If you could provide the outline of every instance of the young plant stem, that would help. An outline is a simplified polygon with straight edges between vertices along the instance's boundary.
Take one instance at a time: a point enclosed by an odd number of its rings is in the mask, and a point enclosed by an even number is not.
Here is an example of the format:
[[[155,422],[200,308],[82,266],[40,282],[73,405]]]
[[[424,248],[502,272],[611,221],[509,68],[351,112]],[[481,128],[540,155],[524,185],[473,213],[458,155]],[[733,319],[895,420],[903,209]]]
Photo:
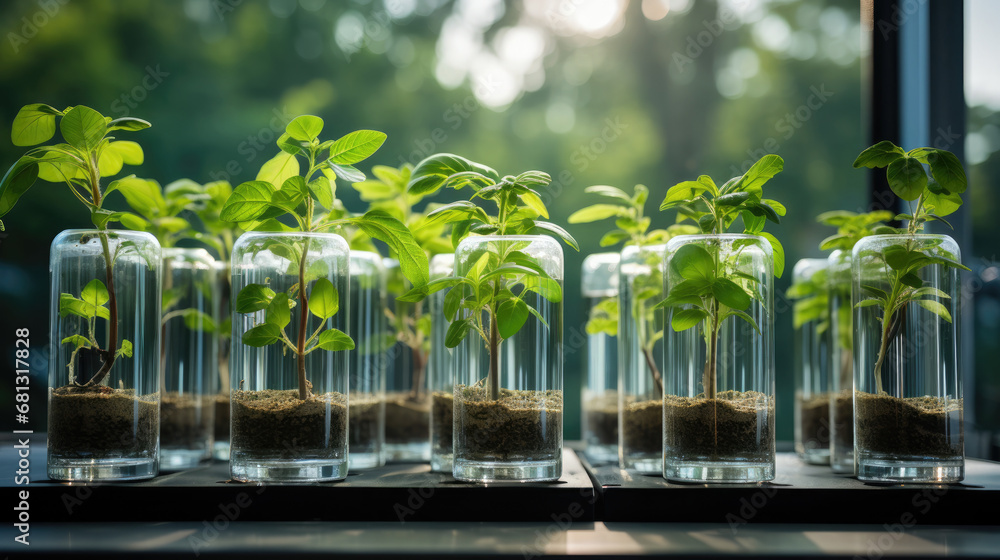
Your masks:
[[[410,348],[413,367],[412,385],[410,393],[411,400],[419,400],[421,397],[422,387],[426,369],[427,358],[420,345]]]
[[[491,309],[490,322],[489,356],[490,362],[487,382],[488,386],[488,399],[494,401],[499,399],[499,359],[500,361],[499,353],[500,337],[496,319],[497,315],[495,309]]]
[[[309,312],[308,307],[308,300],[306,292],[306,279],[305,274],[307,257],[310,243],[310,239],[306,238],[300,260],[298,277],[299,285],[299,306],[300,310],[299,325],[296,350],[299,393],[300,400],[307,400],[311,394],[307,384],[305,363],[306,357],[307,324]]]
[[[658,395],[662,396],[663,392],[663,384],[661,372],[659,371],[652,354],[652,349],[648,348],[643,348],[642,353],[645,359],[646,364],[654,383]]]
[[[715,399],[717,392],[717,369],[718,335],[719,326],[718,319],[718,302],[712,302],[712,313],[710,319],[710,328],[707,352],[708,353],[703,375],[703,383],[706,399]]]
[[[106,287],[109,297],[108,303],[109,309],[109,329],[108,344],[104,353],[102,366],[86,384],[86,386],[99,386],[108,375],[116,359],[118,343],[118,313],[113,274],[113,262],[110,250],[108,235],[105,227],[101,227],[98,232],[98,236],[101,242],[106,272]],[[96,157],[91,157],[89,163],[90,186],[92,190],[91,195],[94,207],[100,208],[102,201],[100,187],[100,175]]]

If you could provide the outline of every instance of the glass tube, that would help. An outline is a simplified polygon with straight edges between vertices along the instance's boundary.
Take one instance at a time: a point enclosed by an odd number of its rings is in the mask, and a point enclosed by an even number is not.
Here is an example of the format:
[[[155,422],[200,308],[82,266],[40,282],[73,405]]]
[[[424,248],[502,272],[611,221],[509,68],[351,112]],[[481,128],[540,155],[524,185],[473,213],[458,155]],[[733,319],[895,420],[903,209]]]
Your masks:
[[[851,252],[834,250],[828,258],[828,285],[831,332],[831,349],[829,362],[831,387],[830,394],[830,466],[835,473],[853,475],[855,471],[854,448],[854,404],[853,399],[854,359],[853,352],[854,344],[853,311],[851,299]]]
[[[797,455],[808,464],[829,465],[830,451],[830,391],[829,368],[830,334],[829,307],[826,276],[827,259],[819,259],[802,259],[797,262],[793,270],[792,286],[803,292],[794,306],[795,324],[794,349],[796,369],[795,436],[794,444]]]
[[[960,270],[933,262],[921,267],[921,259],[944,259],[961,262],[958,245],[950,236],[922,234],[914,235],[879,235],[863,238],[852,251],[852,298],[856,335],[854,353],[855,450],[858,479],[868,481],[956,483],[964,478],[964,451],[962,379],[959,367],[961,294]],[[869,303],[885,297],[900,302],[897,311],[886,315],[884,305]]]
[[[216,273],[215,260],[203,249],[167,248],[162,251],[163,294],[161,328],[161,369],[163,376],[160,415],[160,447],[161,467],[165,469],[182,469],[195,467],[203,460],[212,458],[215,398],[218,391],[217,368],[217,334]]]
[[[618,291],[620,254],[616,253],[599,253],[587,256],[582,264],[581,291],[587,311],[588,322],[586,326],[587,340],[586,378],[581,394],[582,428],[582,438],[585,444],[585,455],[592,464],[615,463],[618,459]]]
[[[350,380],[349,465],[351,470],[377,467],[385,464],[384,450],[385,418],[385,379],[386,319],[384,314],[386,281],[381,257],[375,253],[363,251],[352,251],[350,256],[351,276],[350,291],[351,320],[348,334],[354,339],[356,347],[348,353],[351,371]]]
[[[555,480],[561,476],[562,462],[563,391],[562,320],[563,253],[555,239],[544,236],[476,236],[463,239],[456,251],[456,274],[465,277],[480,261],[489,270],[494,270],[514,252],[523,254],[522,261],[546,271],[548,282],[530,282],[531,290],[526,289],[523,276],[513,272],[500,273],[488,282],[494,290],[507,290],[539,313],[528,315],[520,329],[506,339],[495,336],[490,316],[482,317],[482,329],[491,340],[498,340],[493,351],[478,332],[470,331],[456,349],[454,403],[454,477],[460,480],[484,482],[506,480]],[[471,311],[458,310],[462,319],[476,320]]]
[[[451,472],[453,467],[453,415],[455,374],[454,373],[454,349],[445,347],[445,337],[449,325],[443,310],[444,299],[448,292],[448,289],[438,291],[428,296],[428,308],[431,319],[431,344],[428,369],[428,382],[432,400],[432,409],[430,425],[431,439],[431,470],[435,472]],[[436,254],[430,261],[430,280],[451,276],[454,271],[454,254]]]
[[[53,240],[50,253],[50,342],[48,412],[47,473],[50,479],[70,481],[132,480],[151,478],[158,473],[160,382],[159,370],[160,340],[160,246],[153,236],[143,232],[99,230],[66,230]]]
[[[664,458],[663,475],[666,479],[699,482],[759,482],[773,479],[775,470],[773,319],[773,262],[770,244],[761,237],[737,234],[679,236],[668,241],[666,251],[666,293],[680,289],[683,282],[700,282],[690,279],[703,274],[712,279],[711,293],[732,292],[732,283],[754,297],[743,311],[752,324],[710,296],[700,301],[708,303],[710,313],[691,328],[676,332],[672,326],[675,316],[685,310],[695,310],[692,304],[667,308],[665,336],[666,342],[664,408]],[[699,248],[709,265],[689,265],[695,252],[690,248]]]
[[[299,482],[344,479],[348,469],[348,410],[349,354],[345,351],[329,351],[319,348],[305,356],[303,384],[298,354],[279,340],[264,346],[249,346],[242,336],[251,329],[265,323],[268,310],[262,309],[243,314],[238,304],[234,313],[231,359],[231,447],[230,468],[233,478],[238,480]],[[277,294],[290,294],[289,322],[280,329],[295,346],[322,326],[346,332],[349,328],[349,249],[343,238],[335,234],[250,232],[242,235],[234,245],[232,256],[232,285],[238,303],[240,291],[252,284],[263,286]],[[320,279],[327,279],[336,290],[336,297],[325,307],[337,306],[339,310],[331,317],[323,319],[304,309],[299,286],[305,286],[307,297],[311,296]]]

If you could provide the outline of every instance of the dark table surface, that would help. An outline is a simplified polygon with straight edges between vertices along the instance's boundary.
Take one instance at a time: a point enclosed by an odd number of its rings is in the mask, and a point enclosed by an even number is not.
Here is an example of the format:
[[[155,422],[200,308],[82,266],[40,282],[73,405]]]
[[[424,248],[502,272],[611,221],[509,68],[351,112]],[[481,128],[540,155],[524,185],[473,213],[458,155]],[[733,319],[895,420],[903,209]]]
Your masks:
[[[0,544],[0,553],[14,558],[29,554],[51,558],[192,557],[222,558],[273,557],[397,558],[402,556],[535,558],[544,556],[608,558],[639,554],[674,558],[773,557],[889,558],[1000,557],[1000,464],[969,459],[967,480],[961,485],[869,486],[851,478],[836,476],[825,468],[802,465],[791,453],[779,453],[776,481],[759,485],[683,485],[610,467],[589,468],[571,449],[564,450],[564,474],[559,483],[476,485],[455,482],[446,474],[430,473],[427,465],[401,464],[354,474],[344,482],[302,485],[257,485],[228,482],[228,466],[221,462],[136,483],[64,484],[44,479],[44,435],[35,434],[31,451],[31,484],[15,486],[16,457],[10,439],[0,441],[0,480],[11,508],[19,503],[18,491],[30,491],[30,547],[14,541],[16,526]]]

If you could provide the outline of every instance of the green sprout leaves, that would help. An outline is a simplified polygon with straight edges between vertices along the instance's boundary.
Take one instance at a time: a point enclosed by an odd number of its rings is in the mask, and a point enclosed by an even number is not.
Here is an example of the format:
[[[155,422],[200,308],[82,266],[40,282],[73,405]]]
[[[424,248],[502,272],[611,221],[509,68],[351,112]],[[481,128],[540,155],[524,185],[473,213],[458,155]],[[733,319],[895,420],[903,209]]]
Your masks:
[[[241,339],[244,344],[254,347],[262,347],[281,342],[292,352],[298,353],[299,349],[285,331],[292,322],[291,310],[296,307],[295,294],[297,287],[291,289],[287,292],[275,292],[266,286],[259,284],[249,284],[237,294],[236,311],[242,314],[253,314],[263,311],[263,322],[258,324],[244,332]],[[314,282],[307,299],[308,305],[308,313],[321,321],[317,328],[307,340],[303,352],[308,354],[318,349],[333,351],[354,349],[354,341],[340,330],[327,326],[328,320],[333,318],[339,311],[339,294],[332,282],[325,278],[321,278]]]

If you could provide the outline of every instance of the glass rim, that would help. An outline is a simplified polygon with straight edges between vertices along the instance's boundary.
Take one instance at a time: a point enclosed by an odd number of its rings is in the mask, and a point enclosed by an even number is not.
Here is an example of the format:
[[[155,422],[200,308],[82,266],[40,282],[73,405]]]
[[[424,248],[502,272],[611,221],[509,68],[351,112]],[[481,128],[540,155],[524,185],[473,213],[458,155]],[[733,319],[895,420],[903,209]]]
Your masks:
[[[767,242],[767,239],[760,235],[743,233],[729,233],[707,234],[704,233],[700,234],[687,234],[675,236],[669,239],[667,243],[677,240],[683,240],[683,241],[699,239],[749,239]]]
[[[471,235],[461,240],[460,244],[469,241],[529,241],[548,240],[558,245],[558,241],[550,235],[538,234],[501,235],[495,234],[490,234],[488,235]]]

